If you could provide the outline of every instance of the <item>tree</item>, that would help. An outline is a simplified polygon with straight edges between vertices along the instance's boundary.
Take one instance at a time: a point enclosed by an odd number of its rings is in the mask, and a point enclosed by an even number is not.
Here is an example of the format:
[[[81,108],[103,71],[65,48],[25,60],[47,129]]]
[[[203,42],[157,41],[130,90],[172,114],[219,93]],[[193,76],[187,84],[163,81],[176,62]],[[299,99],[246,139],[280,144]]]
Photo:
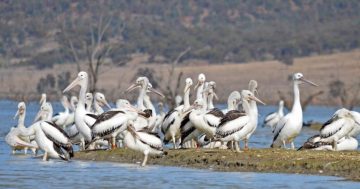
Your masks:
[[[352,86],[348,87],[346,87],[346,85],[342,80],[341,82],[340,78],[329,83],[328,88],[329,86],[329,95],[334,98],[336,99],[340,99],[341,106],[349,109],[352,110],[355,106],[358,101],[358,98],[360,90],[360,83],[354,84]]]

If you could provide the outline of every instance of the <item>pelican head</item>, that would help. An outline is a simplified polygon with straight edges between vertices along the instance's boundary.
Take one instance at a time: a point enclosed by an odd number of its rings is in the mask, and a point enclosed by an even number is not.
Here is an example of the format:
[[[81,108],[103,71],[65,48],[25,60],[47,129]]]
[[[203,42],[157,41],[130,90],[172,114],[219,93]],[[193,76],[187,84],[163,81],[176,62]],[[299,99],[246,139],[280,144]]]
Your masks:
[[[51,103],[47,102],[42,105],[41,106],[40,110],[36,116],[34,120],[34,122],[40,120],[38,119],[51,116],[53,115],[48,115],[53,111]]]
[[[193,82],[191,78],[186,78],[185,82],[185,86],[184,93],[185,93],[190,90],[190,88],[193,84]]]
[[[311,81],[305,79],[302,73],[295,73],[293,76],[293,81],[299,83],[299,84],[306,83],[307,83],[314,86],[319,86]]]
[[[118,99],[116,102],[116,108],[119,109],[127,111],[135,112],[137,113],[142,111],[138,109],[132,105],[131,104],[128,100],[124,99]]]
[[[18,105],[18,109],[14,117],[14,119],[18,116],[23,115],[25,113],[26,107],[25,102],[19,102]]]
[[[45,103],[46,101],[47,96],[46,93],[42,93],[41,98],[39,102],[41,104]]]
[[[349,118],[353,118],[352,114],[351,113],[348,109],[344,108],[342,108],[338,110],[333,114],[338,118],[343,118],[347,117]]]
[[[204,84],[206,79],[205,74],[201,73],[200,73],[198,77],[198,81],[194,88],[197,89],[200,85]]]
[[[228,103],[230,103],[234,105],[235,106],[239,103],[241,102],[241,96],[239,92],[238,91],[234,91],[231,93],[230,94],[228,98]]]
[[[78,75],[75,80],[66,87],[63,91],[63,93],[64,93],[68,91],[74,87],[78,85],[82,86],[83,85],[87,84],[88,80],[88,74],[86,72],[82,71],[78,73]]]
[[[261,100],[256,97],[255,96],[251,91],[247,90],[242,90],[241,93],[241,95],[243,99],[244,102],[244,100],[248,101],[253,100],[258,102],[264,105],[265,105],[265,103],[261,101]]]
[[[86,102],[92,102],[93,100],[93,94],[91,93],[86,93],[86,94],[85,98]]]
[[[249,83],[249,90],[254,93],[254,94],[258,96],[258,89],[257,91],[258,87],[258,84],[256,80],[250,80]]]
[[[105,105],[109,108],[111,109],[111,107],[106,100],[105,96],[103,96],[105,95],[99,92],[98,92],[96,93],[95,94],[95,99],[99,104],[101,106],[105,106]]]
[[[187,109],[185,110],[184,108],[183,113],[185,114],[189,112],[194,109],[197,110],[198,110],[202,109],[205,105],[205,103],[203,99],[199,99],[195,100],[193,104]]]
[[[282,107],[284,106],[284,101],[282,100],[279,101],[279,106]]]

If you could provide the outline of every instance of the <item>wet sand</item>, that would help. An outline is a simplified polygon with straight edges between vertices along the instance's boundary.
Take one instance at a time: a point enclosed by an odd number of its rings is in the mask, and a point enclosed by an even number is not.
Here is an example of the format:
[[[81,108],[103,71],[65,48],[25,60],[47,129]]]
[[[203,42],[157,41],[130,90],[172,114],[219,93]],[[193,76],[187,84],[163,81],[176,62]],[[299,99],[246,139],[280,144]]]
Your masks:
[[[182,149],[178,150],[167,150],[168,154],[162,157],[150,157],[148,161],[149,165],[175,166],[182,167],[206,169],[219,171],[240,172],[261,172],[284,173],[314,174],[319,175],[338,176],[355,181],[360,181],[360,152],[356,151],[346,152],[318,151],[298,151],[279,149],[253,149],[240,153],[234,152],[230,150],[206,149]],[[141,153],[133,151],[129,149],[117,149],[115,150],[104,150],[77,152],[74,159],[90,161],[104,161],[124,163],[139,163],[144,159]]]

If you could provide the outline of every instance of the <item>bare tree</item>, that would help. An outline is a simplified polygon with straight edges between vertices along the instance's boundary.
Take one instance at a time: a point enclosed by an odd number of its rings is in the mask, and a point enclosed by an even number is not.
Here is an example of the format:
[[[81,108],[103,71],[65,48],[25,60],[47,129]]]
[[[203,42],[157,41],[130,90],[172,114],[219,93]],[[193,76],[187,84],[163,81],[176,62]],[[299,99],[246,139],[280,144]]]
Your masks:
[[[305,98],[304,99],[306,100],[302,100],[301,103],[302,109],[305,111],[308,105],[317,97],[323,94],[325,92],[323,91],[318,91],[314,93],[309,95]],[[279,98],[284,101],[284,107],[288,109],[289,110],[291,110],[292,106],[292,102],[289,100],[288,96],[291,96],[291,94],[285,95],[283,92],[279,91],[278,92]]]
[[[347,87],[345,83],[339,79],[338,79],[329,83],[329,93],[330,97],[337,99],[339,99],[341,104],[340,105],[351,110],[353,109],[358,101],[358,97],[360,92],[360,83],[354,84],[348,87]]]
[[[101,67],[104,65],[106,57],[108,56],[112,48],[112,43],[105,41],[104,37],[110,26],[112,20],[112,16],[108,19],[104,19],[102,15],[101,15],[98,20],[96,24],[90,24],[89,29],[90,35],[90,39],[88,38],[81,41],[83,49],[77,49],[74,47],[74,43],[72,39],[68,34],[65,27],[65,23],[63,26],[62,32],[73,57],[77,65],[77,69],[79,72],[82,68],[80,62],[81,62],[79,53],[85,51],[88,72],[90,77],[90,92],[95,92],[97,89],[97,85],[100,74],[105,72],[100,71]]]
[[[175,74],[175,68],[177,67],[178,63],[182,57],[188,53],[191,49],[191,47],[188,47],[183,51],[179,53],[179,54],[173,62],[172,60],[171,66],[168,71],[168,76],[167,83],[161,89],[164,93],[166,102],[169,106],[170,110],[171,109],[175,107],[175,98],[179,93],[179,89],[181,84],[181,80],[183,75],[183,72],[180,72],[177,76],[173,75]],[[172,86],[175,78],[176,80],[176,82],[174,86]]]

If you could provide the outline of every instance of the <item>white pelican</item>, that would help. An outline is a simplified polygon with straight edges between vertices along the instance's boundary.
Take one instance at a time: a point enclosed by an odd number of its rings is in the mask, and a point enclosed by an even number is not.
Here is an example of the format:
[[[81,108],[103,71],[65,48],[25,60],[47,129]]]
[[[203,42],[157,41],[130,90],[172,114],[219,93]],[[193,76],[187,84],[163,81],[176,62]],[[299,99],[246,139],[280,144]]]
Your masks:
[[[119,133],[123,132],[126,128],[126,123],[130,120],[135,120],[137,117],[138,110],[129,103],[124,103],[121,109],[115,110],[111,110],[103,113],[97,116],[97,118],[95,122],[91,127],[92,132],[93,136],[92,137],[93,141],[94,141],[100,138],[110,138],[111,140],[111,149],[115,149],[116,147],[116,137]]]
[[[41,121],[36,123],[31,127],[35,135],[35,139],[40,149],[42,149],[44,152],[43,160],[46,161],[49,157],[54,158],[59,158],[67,160],[73,156],[73,151],[72,146],[69,139],[67,135],[61,128],[50,121],[52,116],[52,107],[50,103],[44,103],[41,107],[39,114],[43,114],[47,116],[46,121]]]
[[[102,107],[106,105],[110,110],[111,108],[111,107],[106,100],[105,95],[99,92],[96,92],[94,96],[94,106],[95,114],[98,115],[103,113],[104,111]]]
[[[12,149],[12,154],[15,154],[16,149],[17,150],[21,150],[27,148],[38,148],[38,146],[25,141],[20,138],[23,134],[23,132],[19,131],[21,130],[15,127],[11,127],[10,131],[9,132],[5,137],[5,141]]]
[[[127,122],[127,131],[128,131],[125,136],[124,140],[126,147],[140,152],[144,154],[144,159],[141,165],[141,166],[145,166],[147,162],[148,157],[149,153],[151,155],[166,155],[166,152],[163,151],[163,146],[162,142],[160,138],[157,134],[153,133],[150,133],[142,131],[136,131],[136,129],[135,129],[132,121]]]
[[[180,129],[182,121],[188,116],[184,115],[184,110],[186,110],[190,108],[189,96],[190,94],[190,88],[193,84],[193,83],[190,77],[185,80],[184,97],[184,105],[181,105],[172,110],[168,112],[164,118],[161,128],[162,132],[164,135],[164,143],[166,143],[171,140],[172,140],[174,149],[177,149],[176,141],[180,139],[181,135]],[[184,121],[183,124],[187,124]]]
[[[320,135],[316,135],[311,137],[297,150],[303,150],[307,149],[316,150],[326,150],[330,151],[334,150],[333,145],[333,143],[325,142],[320,141],[321,139]],[[344,151],[357,150],[358,146],[358,142],[355,138],[351,137],[344,137],[337,141],[337,150],[335,151]]]
[[[237,109],[238,105],[241,101],[241,96],[239,92],[238,91],[235,91],[231,92],[228,98],[227,103],[227,108],[222,110],[222,111],[225,115],[228,111],[235,110]]]
[[[61,102],[65,110],[64,112],[60,112],[53,116],[52,119],[52,120],[55,124],[64,128],[66,125],[67,121],[69,118],[70,114],[69,109],[70,109],[70,105],[66,96],[63,96]]]
[[[77,78],[64,89],[64,93],[68,91],[74,87],[78,85],[80,86],[80,90],[79,94],[78,103],[75,110],[75,124],[78,130],[82,136],[83,138],[81,143],[82,145],[83,150],[85,146],[85,141],[90,142],[92,139],[92,134],[89,125],[93,125],[86,122],[86,117],[87,112],[85,109],[85,104],[86,92],[88,84],[88,75],[86,72],[82,71],[80,73],[79,71]],[[90,122],[94,121],[96,120],[90,120],[92,121]]]
[[[242,102],[243,110],[246,112],[241,112],[237,110],[232,110],[227,113],[222,119],[220,124],[216,131],[216,137],[221,141],[226,142],[231,141],[235,141],[235,147],[237,152],[242,152],[240,151],[239,142],[240,140],[244,140],[253,129],[252,114],[254,113],[251,109],[250,101],[256,101],[260,103],[264,103],[256,97],[253,93],[248,90],[242,90],[241,93]]]
[[[355,111],[350,111],[355,122],[355,124],[352,130],[350,131],[349,136],[353,137],[357,137],[360,133],[360,113]]]
[[[279,107],[277,112],[274,112],[267,115],[264,121],[264,126],[267,126],[270,127],[273,131],[276,125],[284,115],[283,109],[284,105],[284,101],[282,100],[280,100],[279,103]]]
[[[87,112],[92,113],[93,111],[92,107],[93,103],[93,94],[91,93],[86,93],[85,98],[85,108]]]
[[[212,139],[215,135],[216,129],[220,123],[221,120],[224,115],[221,110],[220,110],[216,108],[208,110],[207,109],[207,103],[208,95],[215,92],[213,90],[214,85],[208,85],[203,93],[204,97],[203,100],[199,99],[194,102],[198,103],[194,105],[198,108],[191,112],[189,117],[191,121],[195,128],[202,132],[206,134],[208,138]]]
[[[30,142],[30,138],[25,136],[21,136],[28,132],[28,128],[25,127],[24,123],[26,111],[26,106],[24,102],[20,102],[18,105],[18,109],[14,117],[14,120],[18,115],[18,123],[17,127],[12,127],[9,133],[6,135],[5,140],[7,144],[11,147],[12,147],[12,153],[15,154],[15,151],[24,149],[24,153],[27,154],[27,150],[29,147],[32,148],[37,148],[37,144],[31,144]]]
[[[355,125],[355,121],[353,116],[350,111],[344,108],[337,110],[332,117],[332,118],[325,123],[324,124],[320,130],[320,140],[321,142],[325,142],[332,143],[333,145],[334,150],[337,151],[337,143],[341,138],[345,137],[349,138],[350,136],[350,132],[354,129]]]
[[[162,97],[164,97],[164,95],[158,91],[152,88],[150,83],[149,82],[148,78],[144,77],[138,77],[134,84],[133,84],[126,90],[126,94],[127,93],[137,88],[140,88],[139,95],[137,99],[137,108],[140,110],[144,111],[146,108],[144,104],[144,99],[146,94],[148,90],[157,94],[161,96]],[[139,130],[149,126],[148,124],[148,120],[142,116],[139,116],[135,122],[134,124],[136,129]]]
[[[292,110],[279,121],[274,130],[274,136],[273,141],[271,147],[281,147],[282,144],[286,149],[286,143],[291,143],[291,148],[295,150],[294,142],[293,142],[296,137],[300,134],[302,128],[303,122],[303,117],[301,104],[300,99],[300,94],[299,85],[303,83],[307,83],[313,85],[313,86],[317,86],[316,84],[304,78],[302,73],[295,73],[293,76],[293,84],[294,100]]]
[[[202,99],[203,97],[203,93],[205,86],[205,82],[206,78],[204,74],[202,73],[198,75],[198,81],[194,88],[195,88],[195,91],[197,88],[197,92],[196,99]]]

